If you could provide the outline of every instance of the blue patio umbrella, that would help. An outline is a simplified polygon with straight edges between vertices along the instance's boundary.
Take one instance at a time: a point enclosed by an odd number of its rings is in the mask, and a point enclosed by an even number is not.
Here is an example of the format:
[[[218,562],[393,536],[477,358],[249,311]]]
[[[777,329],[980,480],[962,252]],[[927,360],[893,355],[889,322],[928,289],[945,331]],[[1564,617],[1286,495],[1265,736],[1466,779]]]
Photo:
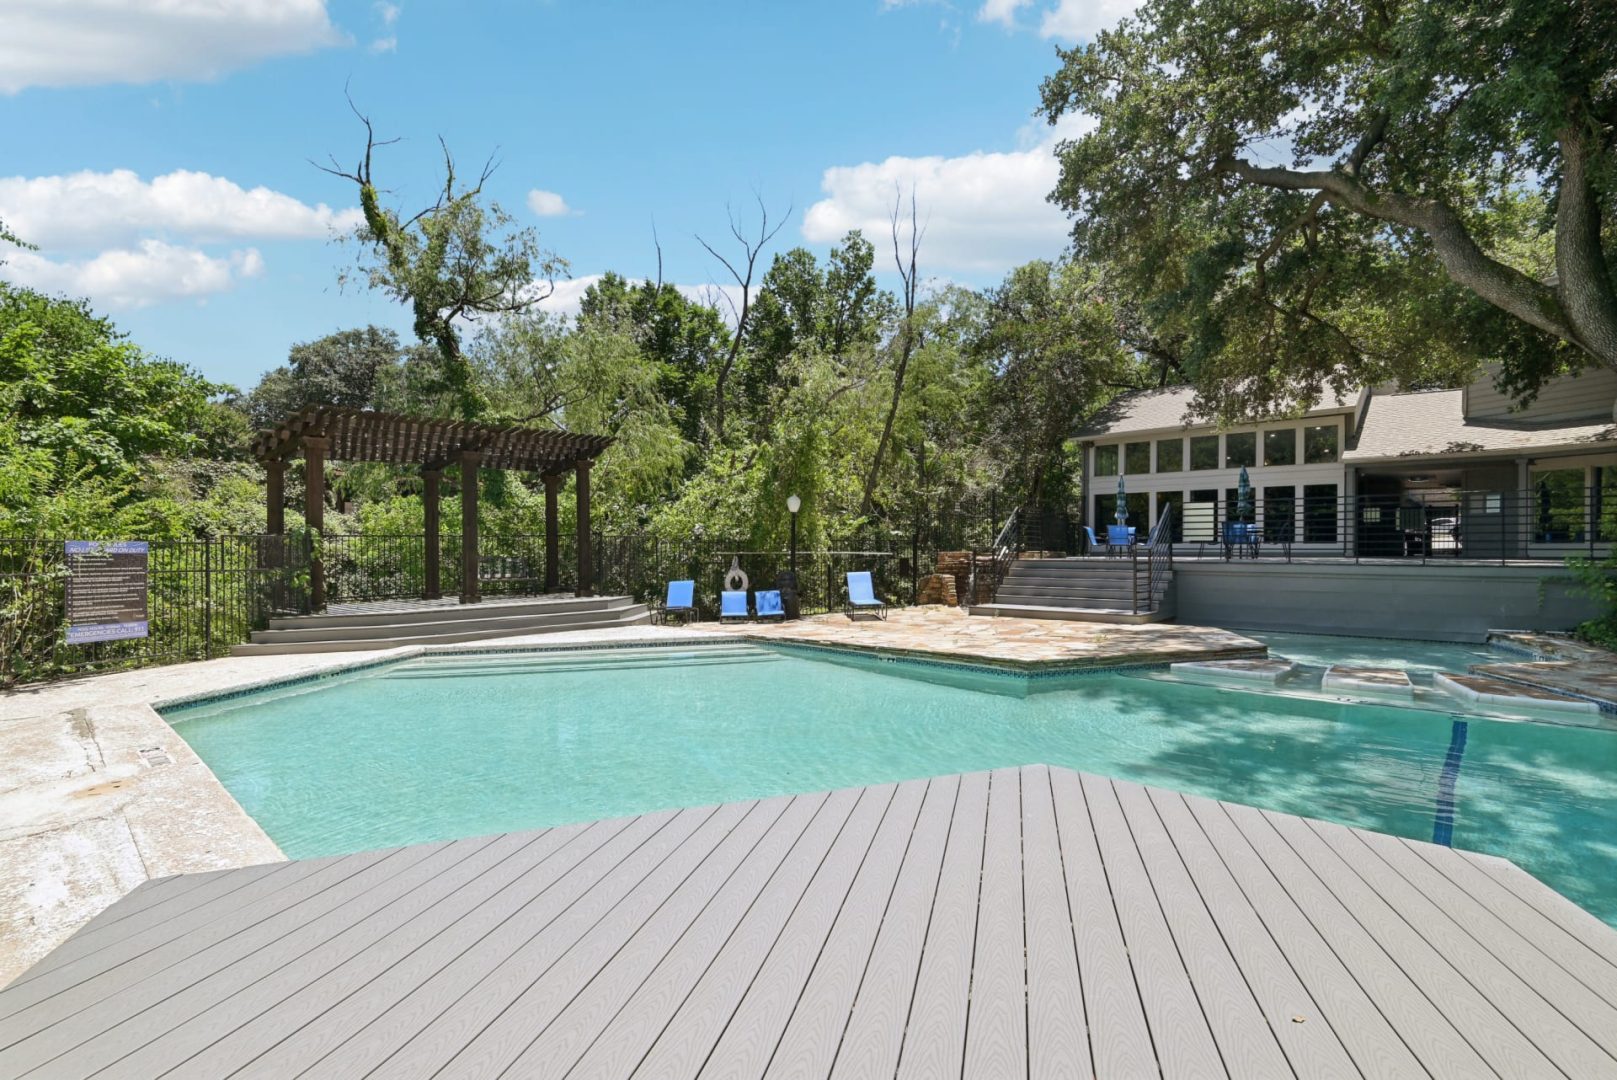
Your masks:
[[[1254,514],[1253,492],[1247,469],[1244,465],[1240,473],[1238,482],[1237,513],[1238,519],[1243,522],[1250,522]]]
[[[1122,526],[1127,524],[1126,496],[1124,476],[1120,473],[1118,477],[1114,513],[1114,521],[1117,525]]]

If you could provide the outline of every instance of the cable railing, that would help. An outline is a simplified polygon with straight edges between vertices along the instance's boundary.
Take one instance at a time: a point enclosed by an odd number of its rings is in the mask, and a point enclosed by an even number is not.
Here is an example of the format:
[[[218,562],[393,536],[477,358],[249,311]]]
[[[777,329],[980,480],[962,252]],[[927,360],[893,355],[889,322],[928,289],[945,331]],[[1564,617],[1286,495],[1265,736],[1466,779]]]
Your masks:
[[[1173,563],[1173,508],[1170,503],[1163,510],[1152,529],[1144,546],[1145,579],[1143,598],[1141,591],[1140,566],[1142,559],[1138,547],[1130,550],[1131,561],[1133,613],[1156,610],[1159,590],[1165,590],[1172,573]]]
[[[1153,529],[1164,520],[1175,557],[1292,562],[1319,559],[1433,564],[1462,561],[1501,564],[1609,556],[1617,539],[1617,489],[1545,486],[1539,490],[1501,492],[1474,490],[1333,495],[1279,495],[1256,487],[1245,501],[1232,491],[1219,500],[1159,499]],[[1101,511],[1102,520],[1111,521],[1110,511]]]

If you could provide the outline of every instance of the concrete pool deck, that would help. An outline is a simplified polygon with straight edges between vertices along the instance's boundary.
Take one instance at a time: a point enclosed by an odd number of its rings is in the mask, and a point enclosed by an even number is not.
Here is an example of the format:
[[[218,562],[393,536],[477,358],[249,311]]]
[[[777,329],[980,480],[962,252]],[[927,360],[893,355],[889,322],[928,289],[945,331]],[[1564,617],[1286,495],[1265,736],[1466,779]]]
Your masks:
[[[1171,623],[1128,625],[1089,622],[973,616],[950,606],[893,609],[885,621],[864,615],[832,614],[808,617],[794,622],[728,624],[717,629],[754,640],[849,648],[912,658],[963,662],[1027,673],[1264,657],[1268,651],[1262,643],[1223,629]]]

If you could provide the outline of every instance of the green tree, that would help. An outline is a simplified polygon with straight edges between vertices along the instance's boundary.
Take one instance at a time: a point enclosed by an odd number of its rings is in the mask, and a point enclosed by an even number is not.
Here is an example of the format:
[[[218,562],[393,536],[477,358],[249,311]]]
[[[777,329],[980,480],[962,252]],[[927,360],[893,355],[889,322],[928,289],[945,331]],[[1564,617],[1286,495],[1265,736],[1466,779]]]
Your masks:
[[[394,330],[370,326],[360,329],[343,330],[312,341],[292,345],[287,364],[267,372],[243,404],[253,426],[261,428],[277,423],[288,414],[308,405],[325,405],[354,408],[376,408],[384,377],[403,363],[404,351]]]
[[[1078,254],[1117,265],[1117,286],[1137,293],[1168,336],[1184,334],[1190,374],[1252,389],[1256,408],[1293,406],[1346,368],[1361,368],[1367,382],[1391,374],[1407,382],[1446,381],[1484,356],[1503,360],[1509,387],[1528,393],[1555,370],[1593,363],[1617,368],[1617,294],[1613,284],[1617,29],[1608,4],[1587,0],[1341,0],[1153,0],[1088,45],[1060,51],[1062,66],[1041,88],[1046,117],[1092,116],[1093,128],[1060,145],[1061,179],[1053,198],[1072,213]],[[1428,367],[1409,359],[1435,351]]]
[[[1065,495],[1052,480],[1065,476],[1065,448],[1077,421],[1123,388],[1138,384],[1139,362],[1117,337],[1115,314],[1090,267],[1076,263],[1051,264],[1037,260],[1013,270],[1002,285],[990,291],[983,327],[974,347],[997,374],[990,392],[988,443],[999,454],[1006,486],[1021,494],[1028,505],[1040,505]]]
[[[378,144],[370,119],[360,114],[367,135],[363,155],[351,172],[334,163],[324,170],[356,184],[364,220],[352,237],[361,251],[355,267],[365,284],[412,308],[415,334],[438,351],[438,385],[454,400],[462,419],[475,419],[485,407],[462,347],[460,328],[464,320],[523,313],[552,292],[554,278],[566,274],[566,261],[540,247],[536,230],[515,226],[515,219],[482,194],[493,169],[492,161],[469,186],[461,181],[447,146],[442,143],[445,177],[435,202],[409,217],[383,204],[373,176],[373,156]]]

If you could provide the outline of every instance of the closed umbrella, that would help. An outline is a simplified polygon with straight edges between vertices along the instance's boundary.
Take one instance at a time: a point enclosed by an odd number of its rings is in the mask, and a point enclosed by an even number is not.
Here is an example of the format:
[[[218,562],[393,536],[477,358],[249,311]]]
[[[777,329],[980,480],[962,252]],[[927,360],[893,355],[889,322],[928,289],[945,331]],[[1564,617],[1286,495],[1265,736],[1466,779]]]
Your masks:
[[[1114,515],[1114,520],[1117,525],[1122,526],[1127,524],[1126,495],[1124,477],[1119,473],[1117,484]]]
[[[1254,516],[1253,493],[1251,484],[1247,469],[1243,466],[1239,475],[1238,486],[1237,514],[1240,521],[1250,523]]]

